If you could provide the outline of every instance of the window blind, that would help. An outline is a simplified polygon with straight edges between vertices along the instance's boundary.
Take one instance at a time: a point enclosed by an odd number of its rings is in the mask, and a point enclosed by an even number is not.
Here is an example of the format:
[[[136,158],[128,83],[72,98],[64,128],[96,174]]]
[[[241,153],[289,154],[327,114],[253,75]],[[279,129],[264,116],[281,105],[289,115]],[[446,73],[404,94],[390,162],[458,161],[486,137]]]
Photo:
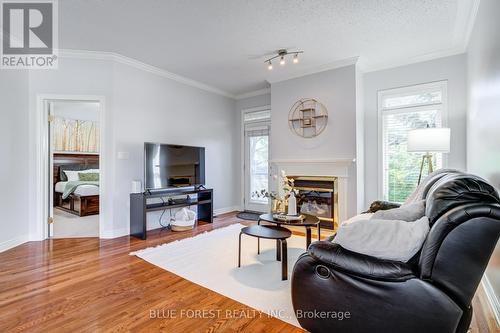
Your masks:
[[[443,100],[444,92],[443,85],[428,86],[426,85],[419,90],[417,86],[382,92],[379,96],[379,101],[382,130],[381,146],[382,158],[382,188],[384,199],[396,202],[403,202],[416,188],[423,153],[407,153],[407,139],[408,131],[413,129],[429,127],[442,127],[443,121],[442,117],[444,105]],[[434,169],[441,168],[443,160],[442,154],[433,154]]]
[[[243,116],[244,122],[248,122],[261,121],[270,120],[271,114],[271,110],[263,110],[259,111],[245,112]]]

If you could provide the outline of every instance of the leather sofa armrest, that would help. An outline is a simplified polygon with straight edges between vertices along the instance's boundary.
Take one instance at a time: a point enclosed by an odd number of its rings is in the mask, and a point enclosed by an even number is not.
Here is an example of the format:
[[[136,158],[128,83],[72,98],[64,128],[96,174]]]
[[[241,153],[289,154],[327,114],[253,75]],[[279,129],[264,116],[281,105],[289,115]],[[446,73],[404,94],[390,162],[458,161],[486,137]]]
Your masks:
[[[376,200],[378,201],[376,201],[372,202],[368,210],[362,213],[374,213],[379,210],[387,210],[400,207],[402,205],[401,204],[393,202]]]
[[[406,263],[388,260],[384,260],[350,251],[343,248],[339,245],[328,241],[319,241],[310,245],[308,252],[313,258],[334,269],[349,274],[369,279],[385,281],[405,281],[416,277],[410,265]]]

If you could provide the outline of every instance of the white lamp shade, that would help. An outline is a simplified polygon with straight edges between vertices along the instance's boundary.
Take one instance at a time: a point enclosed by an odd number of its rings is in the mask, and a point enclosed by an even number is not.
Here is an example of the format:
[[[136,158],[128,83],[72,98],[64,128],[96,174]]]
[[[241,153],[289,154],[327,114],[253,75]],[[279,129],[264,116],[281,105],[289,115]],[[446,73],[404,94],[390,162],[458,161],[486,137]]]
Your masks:
[[[420,129],[412,130],[408,132],[407,151],[410,152],[437,152],[448,153],[450,150],[450,128],[424,128]]]

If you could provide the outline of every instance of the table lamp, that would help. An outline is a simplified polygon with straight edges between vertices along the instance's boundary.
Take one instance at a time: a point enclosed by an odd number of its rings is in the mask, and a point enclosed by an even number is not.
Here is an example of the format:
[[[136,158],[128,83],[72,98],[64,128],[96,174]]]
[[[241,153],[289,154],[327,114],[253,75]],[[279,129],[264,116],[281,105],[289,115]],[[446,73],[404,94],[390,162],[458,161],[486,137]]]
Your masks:
[[[425,162],[428,162],[428,171],[429,173],[433,172],[432,161],[432,153],[449,153],[450,149],[450,128],[432,128],[428,127],[426,128],[411,130],[408,132],[407,151],[410,152],[422,152],[426,153],[422,157],[418,182],[419,185],[421,180]]]

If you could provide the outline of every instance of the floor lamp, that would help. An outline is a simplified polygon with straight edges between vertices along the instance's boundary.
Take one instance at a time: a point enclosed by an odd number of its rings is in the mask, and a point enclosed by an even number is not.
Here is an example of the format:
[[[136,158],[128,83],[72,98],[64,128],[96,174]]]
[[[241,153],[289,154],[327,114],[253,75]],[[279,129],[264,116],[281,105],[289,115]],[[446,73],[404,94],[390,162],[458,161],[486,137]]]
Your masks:
[[[412,130],[408,132],[407,151],[410,152],[421,152],[425,153],[422,157],[418,182],[419,185],[422,177],[425,162],[428,164],[428,173],[433,172],[432,159],[432,153],[449,153],[450,149],[450,128],[432,128],[428,127],[426,128]]]

